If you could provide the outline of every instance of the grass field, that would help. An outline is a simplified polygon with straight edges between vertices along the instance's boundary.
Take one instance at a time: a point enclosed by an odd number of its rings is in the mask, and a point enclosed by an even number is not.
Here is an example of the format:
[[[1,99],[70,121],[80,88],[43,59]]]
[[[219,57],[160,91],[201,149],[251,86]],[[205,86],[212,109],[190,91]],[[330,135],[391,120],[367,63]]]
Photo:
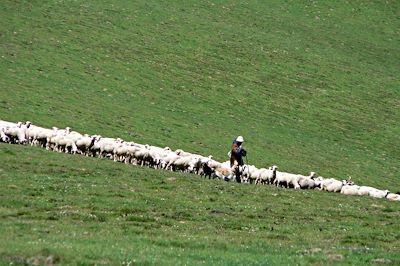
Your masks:
[[[398,74],[400,67],[400,2],[396,1],[174,1],[6,1],[0,2],[0,120],[29,121],[44,127],[71,127],[79,132],[114,137],[215,156],[217,160],[224,161],[232,138],[239,134],[245,137],[249,163],[262,167],[277,164],[281,170],[306,174],[312,170],[323,176],[341,179],[350,176],[358,184],[399,191],[400,131],[400,85]],[[210,181],[182,173],[173,173],[122,165],[103,160],[62,155],[35,148],[0,144],[1,161],[0,264],[22,264],[50,256],[59,264],[140,264],[264,264],[281,265],[393,263],[399,264],[399,205],[391,202],[312,191],[297,191]]]

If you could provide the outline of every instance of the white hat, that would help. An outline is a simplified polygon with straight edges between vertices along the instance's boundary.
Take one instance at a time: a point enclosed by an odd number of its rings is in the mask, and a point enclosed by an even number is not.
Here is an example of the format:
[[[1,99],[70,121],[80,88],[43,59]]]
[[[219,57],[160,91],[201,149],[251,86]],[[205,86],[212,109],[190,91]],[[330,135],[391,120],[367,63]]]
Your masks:
[[[244,138],[242,136],[238,136],[236,139],[237,142],[244,142]]]

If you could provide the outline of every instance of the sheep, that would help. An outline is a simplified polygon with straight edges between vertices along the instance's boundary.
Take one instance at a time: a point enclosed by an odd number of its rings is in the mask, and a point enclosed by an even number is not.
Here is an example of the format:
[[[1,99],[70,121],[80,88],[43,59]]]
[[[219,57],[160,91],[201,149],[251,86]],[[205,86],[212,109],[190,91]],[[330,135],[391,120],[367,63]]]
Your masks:
[[[199,169],[198,173],[200,176],[204,176],[206,178],[208,177],[210,180],[211,178],[215,172],[215,167],[212,166],[213,163],[211,162],[214,161],[210,158],[207,160],[202,160],[201,164],[201,168]]]
[[[400,195],[395,193],[388,193],[386,196],[387,199],[391,201],[400,201]]]
[[[288,188],[292,186],[296,189],[300,188],[300,187],[297,183],[297,174],[295,174],[284,172],[276,171],[276,177],[274,181],[273,180],[273,184],[277,186],[277,187],[280,186]]]
[[[220,167],[216,169],[215,170],[215,176],[225,181],[230,181],[234,179],[235,177],[235,167],[238,167],[236,166],[232,167],[234,168],[230,168]]]
[[[345,185],[349,185],[354,184],[350,179],[348,180],[344,180],[340,181],[333,178],[325,179],[321,177],[318,178],[318,179],[321,183],[321,190],[325,190],[329,192],[340,192],[342,187]]]
[[[25,144],[27,141],[25,133],[27,127],[23,126],[22,122],[18,122],[15,126],[10,127],[6,127],[6,128],[3,132],[10,138],[10,142],[15,143],[21,144]]]
[[[142,166],[150,166],[152,162],[152,158],[150,155],[149,145],[148,144],[142,145],[139,144],[139,149],[136,150],[134,154],[135,164]]]
[[[259,169],[255,166],[253,165],[249,165],[245,164],[243,167],[243,171],[242,182],[245,182],[252,183],[256,181],[259,175],[261,169]]]
[[[16,127],[17,125],[17,123],[10,122],[2,120],[0,120],[0,129],[2,128],[6,129],[7,128]]]
[[[76,154],[78,151],[77,147],[73,139],[69,138],[68,136],[60,135],[55,135],[57,136],[53,136],[50,140],[50,141],[53,145],[54,143],[53,150],[60,152],[71,153]]]
[[[10,138],[6,135],[5,130],[7,129],[3,128],[0,128],[0,136],[2,141],[5,142],[10,142]]]
[[[48,151],[49,147],[48,140],[56,133],[52,130],[33,125],[30,125],[28,129],[26,131],[26,135],[28,140],[31,144],[33,146],[38,146],[45,147]]]
[[[390,194],[394,194],[392,193],[391,193],[387,190],[381,190],[373,187],[367,186],[360,186],[359,190],[358,191],[358,195],[362,195],[369,196],[377,198],[382,198],[386,197]]]
[[[297,181],[297,182],[301,189],[314,189],[314,188],[319,186],[319,183],[314,180],[316,177],[316,173],[314,172],[310,172],[310,175],[308,176],[299,175]]]
[[[84,134],[83,136],[75,141],[75,143],[78,149],[82,155],[89,156],[89,153],[90,149],[94,144],[97,139],[97,137],[96,135],[92,136],[87,135],[89,134]]]
[[[211,155],[207,157],[177,149],[173,153],[169,147],[161,148],[154,146],[138,144],[133,142],[127,143],[121,139],[105,138],[98,136],[83,135],[67,127],[61,130],[54,126],[51,130],[33,125],[30,121],[14,123],[0,120],[0,137],[2,142],[10,142],[22,144],[29,143],[33,146],[39,145],[56,151],[68,153],[78,153],[88,156],[90,150],[95,157],[98,152],[99,157],[112,157],[114,161],[151,166],[157,168],[186,171],[208,177],[215,176],[227,181],[234,180],[237,168],[242,174],[242,181],[247,181],[259,184],[273,183],[277,186],[293,187],[297,189],[314,188],[319,186],[321,190],[336,192],[348,195],[366,195],[377,198],[386,198],[395,201],[400,201],[400,195],[391,193],[387,190],[382,190],[366,186],[356,186],[350,179],[340,181],[332,178],[326,179],[320,177],[315,179],[315,173],[311,171],[310,176],[281,172],[277,172],[277,166],[273,166],[268,169],[264,168],[258,169],[255,165],[231,166],[229,161],[221,163],[213,160]]]
[[[389,190],[372,189],[371,191],[370,189],[369,196],[376,198],[386,198],[389,193],[390,193]]]
[[[181,149],[178,149],[174,152],[178,155],[183,156],[189,156],[193,154],[188,152],[187,152]]]
[[[358,191],[358,195],[363,196],[369,196],[369,193],[370,191],[375,189],[375,188],[368,186],[360,186]]]
[[[359,192],[360,186],[356,185],[349,185],[345,184],[347,185],[343,185],[340,191],[341,194],[350,195],[359,195]]]
[[[210,180],[211,178],[212,177],[216,177],[215,170],[216,172],[216,169],[221,167],[221,163],[209,157],[210,158],[202,163],[202,167],[200,173],[201,176],[209,177]]]
[[[118,138],[114,141],[105,141],[101,143],[100,144],[100,150],[99,157],[102,158],[114,158],[114,154],[113,154],[116,147],[119,147],[124,141],[121,139]]]
[[[173,152],[172,152],[163,158],[163,160],[165,163],[165,169],[173,171],[174,169],[174,165],[173,167],[174,162],[180,158],[181,156]]]
[[[180,156],[180,158],[176,159],[173,164],[173,168],[176,170],[188,171],[193,170],[194,166],[194,157],[192,156]]]
[[[120,139],[108,138],[97,135],[96,140],[90,148],[90,152],[93,157],[99,156],[99,158],[110,155],[112,152],[114,148],[113,144],[116,142],[121,142],[122,140]]]
[[[124,144],[126,149],[125,159],[124,163],[129,164],[134,164],[137,162],[135,156],[136,151],[140,149],[140,146],[137,144],[133,142],[128,142]]]
[[[276,177],[276,173],[278,168],[276,165],[274,165],[267,169],[263,169],[260,171],[256,180],[255,183],[256,184],[260,183],[261,184],[267,184],[265,183],[271,184],[273,183]]]

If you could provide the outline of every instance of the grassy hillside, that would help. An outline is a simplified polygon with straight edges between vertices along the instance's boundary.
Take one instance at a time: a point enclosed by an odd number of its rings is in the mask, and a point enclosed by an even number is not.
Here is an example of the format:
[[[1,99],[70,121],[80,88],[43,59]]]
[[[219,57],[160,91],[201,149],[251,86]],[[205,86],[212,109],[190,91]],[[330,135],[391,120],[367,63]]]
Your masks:
[[[400,96],[398,72],[400,68],[400,23],[399,18],[400,2],[396,1],[248,1],[63,1],[6,1],[0,2],[0,119],[10,121],[29,120],[40,126],[70,127],[80,132],[122,138],[142,143],[179,148],[206,155],[212,154],[220,161],[224,161],[232,138],[239,134],[245,137],[249,163],[262,167],[275,164],[285,171],[304,173],[315,170],[319,175],[345,178],[350,175],[356,183],[399,191]],[[21,211],[7,195],[7,187],[18,181],[15,197],[28,190],[26,172],[39,171],[31,186],[38,186],[56,160],[79,160],[88,171],[80,174],[79,168],[62,166],[66,170],[50,172],[51,179],[60,180],[71,171],[77,180],[85,180],[86,175],[97,177],[93,181],[105,185],[114,172],[122,175],[114,178],[123,184],[136,175],[139,188],[151,177],[162,183],[169,174],[89,160],[70,158],[30,148],[1,145],[2,158],[13,158],[17,153],[25,164],[30,153],[42,166],[29,165],[28,170],[18,167],[16,162],[6,160],[0,167],[8,171],[6,178],[2,178],[2,196],[9,207],[2,211],[1,223],[18,232],[12,225],[15,221],[4,213]],[[241,187],[233,185],[234,189],[243,190],[237,197],[241,202],[249,200],[245,195],[252,192],[255,201],[260,202],[266,197],[282,208],[286,201],[295,206],[298,200],[308,200],[310,206],[332,203],[331,209],[355,200],[324,193],[289,192],[268,188]],[[200,186],[214,188],[216,184],[196,179],[184,179],[172,187],[179,191]],[[357,199],[361,209],[352,217],[341,216],[329,219],[354,219],[367,214],[374,201]],[[92,197],[108,205],[119,204],[100,193]],[[301,209],[322,222],[326,217],[306,208]],[[144,239],[137,240],[148,257],[152,252]],[[184,196],[185,212],[191,212],[188,206],[197,200]],[[18,249],[11,244],[3,253],[10,257]],[[286,200],[270,195],[278,193],[296,195]],[[287,243],[280,242],[288,254],[297,250]],[[327,246],[333,234],[332,230],[322,236]],[[387,245],[378,242],[377,253],[387,250]],[[266,247],[252,242],[251,248],[264,251]],[[399,217],[396,205],[386,213]],[[78,194],[71,201],[84,201],[86,196]],[[251,263],[250,256],[238,256],[246,264]],[[297,216],[296,208],[291,208],[285,215]],[[373,219],[379,219],[383,210],[372,213]],[[2,229],[2,239],[14,239]],[[229,232],[225,241],[238,241]],[[303,238],[289,236],[292,241],[303,242]],[[176,249],[172,249],[170,264],[174,262]],[[65,220],[65,226],[74,226],[71,219]],[[46,189],[42,197],[54,197]],[[201,192],[211,198],[212,193],[207,189]],[[398,242],[393,238],[395,251],[399,251]],[[230,197],[225,208],[233,208]],[[298,232],[301,228],[293,227],[291,233]],[[170,238],[181,244],[176,235]],[[383,223],[389,223],[391,217],[386,217]],[[161,196],[153,191],[155,199]],[[232,249],[244,248],[238,244]],[[64,225],[54,221],[56,227]],[[261,256],[253,259],[260,262]],[[99,167],[88,167],[93,163]]]
[[[246,136],[250,162],[259,165],[270,165],[274,163],[289,171],[306,172],[313,170],[323,175],[352,176],[361,182],[377,186],[381,181],[386,186],[398,185],[399,108],[399,22],[397,14],[399,2],[370,2],[304,3],[296,2],[254,3],[226,2],[170,1],[163,3],[143,1],[114,1],[99,3],[42,1],[28,2],[3,1],[1,11],[1,113],[1,118],[7,120],[30,120],[42,126],[70,126],[79,131],[120,137],[162,146],[166,145],[214,155],[223,161],[231,139],[238,134]]]
[[[0,173],[1,182],[0,191],[1,200],[0,215],[0,264],[22,265],[27,262],[44,264],[45,261],[63,265],[229,265],[367,265],[376,262],[389,262],[393,265],[399,265],[399,231],[400,205],[396,202],[366,197],[354,197],[325,192],[279,189],[269,186],[257,186],[201,179],[191,175],[130,166],[103,159],[81,157],[50,152],[41,149],[0,144],[0,155],[4,163]]]

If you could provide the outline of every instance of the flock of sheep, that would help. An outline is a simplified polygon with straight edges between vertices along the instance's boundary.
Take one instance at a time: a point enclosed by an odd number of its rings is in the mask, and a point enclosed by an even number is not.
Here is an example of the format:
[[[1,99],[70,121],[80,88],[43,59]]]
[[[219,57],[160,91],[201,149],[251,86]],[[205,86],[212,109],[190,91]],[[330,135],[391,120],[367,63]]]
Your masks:
[[[268,168],[258,168],[254,165],[230,166],[230,161],[220,162],[213,159],[211,155],[207,157],[187,152],[180,149],[173,151],[168,147],[162,148],[145,144],[125,141],[119,138],[111,138],[94,135],[83,134],[73,131],[69,127],[62,129],[55,127],[49,129],[33,125],[30,121],[14,123],[0,120],[0,140],[7,143],[22,144],[29,144],[33,146],[39,146],[53,151],[104,158],[109,158],[119,162],[168,170],[189,172],[210,178],[219,178],[226,181],[235,181],[235,170],[239,167],[242,183],[266,184],[295,189],[317,189],[349,195],[371,196],[377,198],[386,198],[393,201],[400,201],[400,194],[367,186],[356,185],[350,180],[340,180],[318,176],[312,171],[309,176],[278,171],[278,167],[274,165]]]

